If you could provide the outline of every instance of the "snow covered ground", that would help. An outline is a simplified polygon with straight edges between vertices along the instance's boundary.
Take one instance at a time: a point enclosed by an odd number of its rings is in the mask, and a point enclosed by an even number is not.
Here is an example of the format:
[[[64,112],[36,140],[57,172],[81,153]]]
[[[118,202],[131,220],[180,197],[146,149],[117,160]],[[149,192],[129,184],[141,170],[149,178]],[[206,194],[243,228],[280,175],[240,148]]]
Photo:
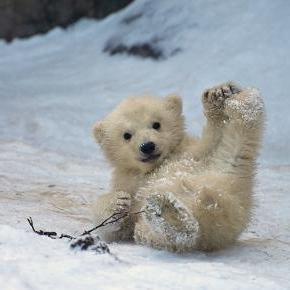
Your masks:
[[[6,290],[22,289],[254,289],[290,289],[290,189],[290,116],[289,81],[290,61],[289,55],[290,47],[289,26],[290,2],[281,0],[234,1],[202,0],[142,0],[134,3],[124,10],[101,21],[82,21],[66,31],[57,29],[44,36],[37,36],[27,40],[16,41],[9,45],[0,42],[0,288]],[[52,240],[35,235],[28,227],[25,217],[32,216],[36,227],[74,234],[90,227],[88,203],[108,188],[110,169],[91,137],[92,124],[105,115],[121,100],[130,95],[151,94],[161,96],[177,91],[183,97],[189,132],[200,133],[203,121],[200,97],[203,89],[229,79],[239,81],[242,85],[259,87],[265,97],[268,119],[264,149],[261,157],[256,189],[256,208],[252,224],[233,248],[212,254],[198,253],[177,255],[130,244],[111,244],[110,249],[120,260],[108,255],[97,255],[91,252],[76,252],[71,250],[65,240]],[[166,59],[156,61],[122,55],[110,56],[102,52],[107,43],[124,43],[128,45],[146,41],[152,42],[165,53]]]

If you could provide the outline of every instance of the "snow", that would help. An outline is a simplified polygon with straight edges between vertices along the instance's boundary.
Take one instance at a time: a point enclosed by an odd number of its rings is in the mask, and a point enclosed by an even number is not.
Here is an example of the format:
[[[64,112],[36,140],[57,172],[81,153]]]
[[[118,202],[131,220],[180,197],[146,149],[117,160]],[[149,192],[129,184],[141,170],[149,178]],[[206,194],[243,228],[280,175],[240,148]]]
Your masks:
[[[289,91],[290,50],[289,23],[290,2],[263,0],[252,1],[184,0],[139,0],[123,10],[99,22],[84,20],[67,30],[56,29],[44,36],[36,36],[27,40],[16,40],[10,45],[0,42],[0,289],[183,289],[289,289],[290,249],[290,193],[290,145]],[[128,96],[150,94],[162,96],[176,92],[182,96],[189,132],[200,133],[203,123],[200,97],[203,89],[228,80],[237,80],[241,85],[258,87],[264,96],[268,119],[264,145],[257,178],[255,213],[250,227],[232,248],[215,253],[196,253],[179,255],[130,244],[110,244],[111,252],[119,258],[107,254],[99,255],[92,252],[72,251],[65,240],[53,240],[35,235],[28,226],[26,218],[32,216],[37,228],[75,234],[91,227],[89,203],[109,188],[110,168],[90,135],[93,123],[107,114],[115,105]],[[151,41],[164,52],[166,59],[156,61],[122,55],[110,56],[102,51],[109,42],[130,44]]]

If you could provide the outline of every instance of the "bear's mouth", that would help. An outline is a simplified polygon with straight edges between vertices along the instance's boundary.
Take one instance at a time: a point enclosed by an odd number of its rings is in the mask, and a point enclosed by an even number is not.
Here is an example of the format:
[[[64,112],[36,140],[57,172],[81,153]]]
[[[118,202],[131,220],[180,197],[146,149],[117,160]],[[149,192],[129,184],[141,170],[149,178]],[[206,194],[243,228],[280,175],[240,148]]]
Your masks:
[[[141,159],[141,162],[147,163],[148,162],[152,162],[158,159],[161,155],[160,153],[158,154],[154,154],[147,156],[146,157]]]

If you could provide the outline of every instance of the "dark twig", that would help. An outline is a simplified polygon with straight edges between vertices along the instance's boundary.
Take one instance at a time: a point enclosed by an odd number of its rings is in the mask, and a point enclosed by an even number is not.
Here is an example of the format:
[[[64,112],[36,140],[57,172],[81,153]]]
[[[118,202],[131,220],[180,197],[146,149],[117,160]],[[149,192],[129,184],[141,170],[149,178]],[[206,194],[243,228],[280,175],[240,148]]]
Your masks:
[[[36,234],[46,236],[52,239],[61,239],[63,238],[74,239],[76,238],[66,234],[61,234],[59,237],[57,233],[52,231],[52,232],[40,230],[36,230],[34,227],[34,225],[33,221],[31,217],[30,216],[27,220],[32,229]]]
[[[35,234],[46,236],[52,239],[61,239],[66,238],[71,241],[70,247],[73,249],[78,248],[82,250],[87,250],[89,249],[98,253],[106,253],[112,256],[116,261],[121,262],[125,262],[120,259],[114,254],[110,252],[110,250],[108,246],[105,242],[101,241],[99,237],[91,237],[91,233],[97,229],[116,222],[128,216],[129,216],[129,212],[120,213],[122,212],[118,212],[113,214],[98,225],[93,228],[89,230],[84,231],[82,234],[77,237],[72,236],[67,234],[63,234],[59,235],[55,232],[51,232],[40,230],[36,230],[34,227],[33,221],[31,217],[27,218],[27,220],[33,231]],[[130,213],[133,215],[142,214],[145,211],[138,211],[140,212]]]
[[[89,230],[84,231],[81,235],[82,236],[88,234],[89,234],[94,231],[101,227],[106,226],[106,225],[114,223],[120,220],[125,218],[125,217],[129,216],[130,213],[129,212],[125,212],[122,214],[121,212],[117,212],[113,214],[98,225]],[[131,213],[131,215],[135,215],[143,213],[145,211],[141,211],[137,212]]]
[[[129,216],[129,212],[123,212],[125,213],[117,212],[107,218],[98,225],[89,230],[85,230],[80,236],[83,236],[91,233],[101,227],[103,227],[109,224],[112,224],[116,222]],[[58,235],[57,233],[52,231],[52,232],[40,230],[35,230],[33,221],[31,217],[30,216],[27,220],[32,229],[36,234],[46,236],[52,239],[61,239],[66,238],[72,240],[78,238],[67,234],[62,234]],[[145,211],[138,211],[140,212],[130,213],[134,215],[135,215],[143,213]]]
[[[89,234],[94,231],[101,227],[106,226],[106,225],[114,223],[128,216],[129,214],[130,213],[126,212],[122,214],[121,212],[117,212],[113,214],[98,225],[89,230],[85,230],[81,235],[82,236],[88,234]]]

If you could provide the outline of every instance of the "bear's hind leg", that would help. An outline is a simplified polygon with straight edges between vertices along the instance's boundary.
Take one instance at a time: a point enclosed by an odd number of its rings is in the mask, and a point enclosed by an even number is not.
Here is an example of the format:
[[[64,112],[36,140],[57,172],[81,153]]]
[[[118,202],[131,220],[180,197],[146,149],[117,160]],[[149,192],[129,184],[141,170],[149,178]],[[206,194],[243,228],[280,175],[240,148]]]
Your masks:
[[[208,171],[201,175],[191,175],[175,183],[173,189],[171,183],[171,192],[167,191],[165,185],[154,189],[160,193],[149,196],[145,202],[144,212],[140,220],[145,227],[139,227],[137,222],[135,230],[135,242],[155,247],[159,249],[164,249],[177,252],[188,252],[197,249],[206,251],[210,251],[224,248],[232,244],[246,227],[250,219],[250,213],[252,205],[251,190],[251,180],[241,179],[237,176]]]
[[[230,175],[221,174],[214,172],[209,172],[195,181],[195,194],[192,211],[199,224],[199,234],[197,242],[197,249],[207,251],[211,251],[224,248],[234,243],[240,234],[247,226],[251,217],[252,200],[251,187],[251,181],[246,180]]]
[[[183,252],[192,250],[195,247],[198,233],[198,222],[190,212],[190,210],[178,199],[170,192],[150,196],[147,200],[146,205],[144,209],[145,213],[141,223],[146,225],[146,230],[140,234],[140,227],[137,222],[135,229],[135,240],[140,243],[149,245],[161,249],[165,249],[176,252]]]
[[[228,120],[225,125],[223,131],[223,136],[212,157],[210,168],[219,172],[234,173],[242,177],[251,177],[254,173],[256,161],[261,144],[264,126],[265,112],[263,101],[258,92],[259,91],[253,90],[245,90],[226,100],[225,105],[225,113],[228,117]]]

